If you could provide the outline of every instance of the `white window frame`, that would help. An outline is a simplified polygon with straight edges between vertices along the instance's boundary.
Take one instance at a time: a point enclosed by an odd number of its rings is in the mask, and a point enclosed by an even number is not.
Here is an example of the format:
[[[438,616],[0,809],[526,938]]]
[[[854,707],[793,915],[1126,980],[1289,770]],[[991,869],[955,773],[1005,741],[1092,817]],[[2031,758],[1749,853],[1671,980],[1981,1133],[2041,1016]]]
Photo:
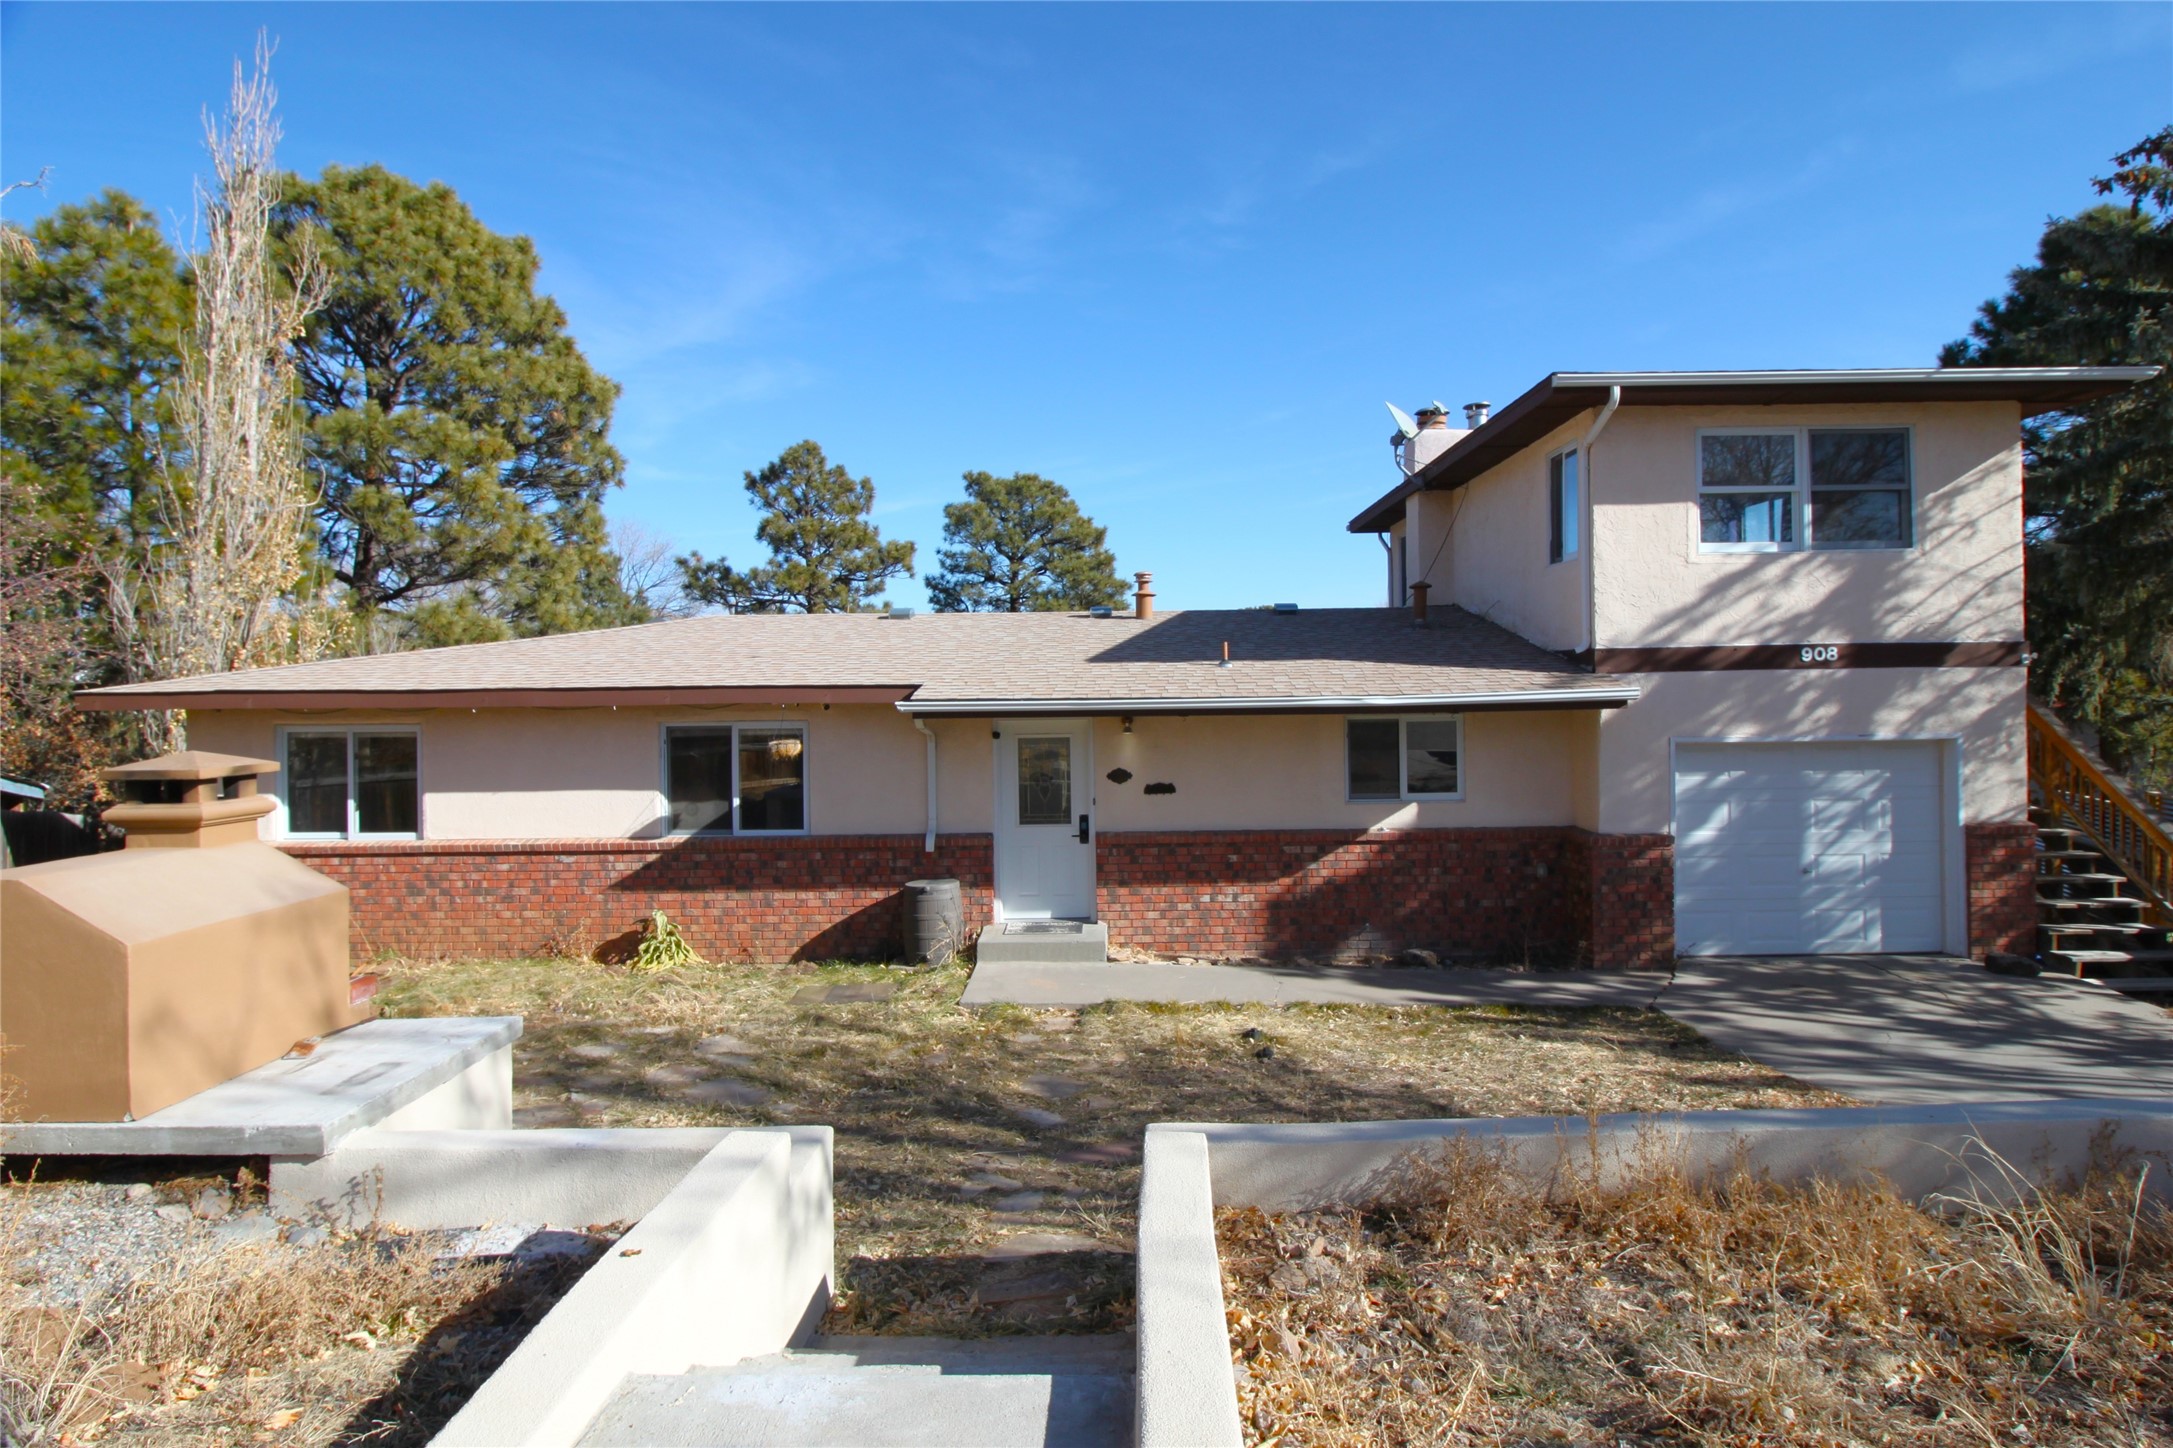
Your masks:
[[[788,720],[680,721],[661,725],[658,738],[660,794],[667,838],[687,839],[708,836],[723,838],[803,837],[812,833],[814,798],[811,758],[813,752],[810,727],[805,720]],[[802,741],[803,826],[795,830],[753,830],[740,827],[740,732],[746,729],[795,731]],[[731,781],[730,831],[671,828],[672,801],[670,773],[670,735],[675,731],[730,736]]]
[[[299,841],[373,840],[382,841],[415,841],[426,837],[426,795],[423,785],[424,760],[420,726],[384,724],[331,725],[297,724],[280,726],[275,735],[280,770],[275,791],[281,807],[282,838]],[[411,832],[364,833],[359,827],[358,794],[355,772],[355,736],[366,733],[376,735],[404,735],[415,739],[417,831]],[[347,826],[342,832],[304,832],[293,829],[289,790],[290,740],[297,736],[325,736],[342,735],[346,741],[347,767]]]
[[[1549,454],[1547,461],[1547,520],[1549,547],[1549,566],[1578,560],[1583,548],[1583,514],[1581,494],[1585,484],[1579,446],[1569,446]],[[1554,484],[1555,466],[1558,460],[1563,462],[1566,472],[1574,459],[1575,469],[1574,490],[1579,496],[1557,500]],[[1561,508],[1564,538],[1574,535],[1574,541],[1564,548],[1559,557],[1552,556],[1558,501]]]
[[[1354,804],[1375,804],[1393,802],[1456,802],[1465,799],[1465,783],[1468,778],[1467,739],[1463,715],[1453,713],[1399,715],[1345,715],[1343,780],[1346,802]],[[1351,793],[1351,762],[1349,725],[1354,722],[1390,722],[1398,724],[1397,764],[1398,790],[1397,796],[1357,796]],[[1450,723],[1455,727],[1458,789],[1452,793],[1413,793],[1408,776],[1408,725],[1413,722]]]
[[[1692,528],[1699,554],[1828,552],[1833,553],[1905,553],[1917,551],[1919,542],[1914,462],[1914,428],[1906,424],[1865,423],[1852,425],[1746,426],[1700,428],[1696,431]],[[1811,500],[1814,488],[1811,470],[1810,439],[1818,432],[1900,432],[1905,440],[1907,544],[1819,544],[1812,534]],[[1703,477],[1703,440],[1711,436],[1791,436],[1794,441],[1794,481],[1791,492],[1796,537],[1790,542],[1707,542],[1703,537],[1701,501],[1707,495],[1775,492],[1781,489],[1724,487],[1708,489]]]

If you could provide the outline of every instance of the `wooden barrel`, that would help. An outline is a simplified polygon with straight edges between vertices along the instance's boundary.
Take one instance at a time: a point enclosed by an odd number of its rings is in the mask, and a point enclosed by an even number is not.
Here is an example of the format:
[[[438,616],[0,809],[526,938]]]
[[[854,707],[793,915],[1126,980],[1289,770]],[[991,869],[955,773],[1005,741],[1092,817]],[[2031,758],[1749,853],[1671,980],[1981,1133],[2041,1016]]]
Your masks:
[[[952,962],[964,946],[964,922],[961,884],[956,878],[909,880],[905,886],[905,952],[908,963],[917,966],[939,966]]]

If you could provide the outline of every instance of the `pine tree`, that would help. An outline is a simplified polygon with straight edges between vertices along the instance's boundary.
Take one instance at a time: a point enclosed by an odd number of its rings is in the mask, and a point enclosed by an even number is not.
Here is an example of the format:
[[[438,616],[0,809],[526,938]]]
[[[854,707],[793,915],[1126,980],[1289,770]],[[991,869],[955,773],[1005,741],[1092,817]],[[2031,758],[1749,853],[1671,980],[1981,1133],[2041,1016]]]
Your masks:
[[[885,542],[868,518],[875,492],[871,479],[854,479],[844,467],[829,464],[820,446],[811,440],[793,445],[759,472],[744,473],[746,493],[765,511],[756,537],[771,550],[770,563],[740,572],[721,559],[707,561],[698,552],[680,559],[684,591],[692,600],[734,612],[849,612],[864,609],[894,576],[911,575],[915,546],[909,541]]]
[[[1065,487],[1030,472],[1000,478],[985,472],[964,473],[967,499],[945,507],[944,549],[939,554],[941,570],[929,576],[927,587],[934,606],[941,611],[993,611],[1082,610],[1097,606],[1123,606],[1128,596],[1127,585],[1116,576],[1114,555],[1105,547],[1106,531],[1083,514]]]
[[[2013,271],[2007,296],[1983,306],[1968,338],[1947,345],[1940,358],[1948,366],[2151,364],[2165,369],[2154,379],[2068,412],[2036,418],[2025,429],[2028,623],[2034,689],[2096,727],[2115,762],[2161,778],[2173,765],[2173,126],[2115,158],[2116,173],[2095,183],[2100,194],[2121,194],[2127,205],[2102,205],[2048,224],[2034,264]]]
[[[318,181],[291,183],[280,220],[289,241],[311,236],[329,274],[330,294],[311,318],[299,359],[309,458],[319,484],[317,518],[324,551],[357,611],[372,620],[393,611],[409,636],[422,643],[531,634],[629,621],[641,615],[620,590],[604,533],[601,498],[622,481],[623,461],[607,437],[617,386],[587,364],[554,301],[534,291],[539,261],[529,240],[491,232],[442,182],[423,187],[374,165],[353,169],[331,166]]]
[[[123,193],[110,189],[93,202],[60,207],[30,228],[26,246],[0,249],[6,303],[4,349],[0,351],[0,463],[16,480],[16,505],[38,508],[51,523],[51,546],[61,562],[141,555],[142,540],[153,525],[165,432],[172,422],[170,390],[179,377],[191,303],[184,267],[146,206]]]

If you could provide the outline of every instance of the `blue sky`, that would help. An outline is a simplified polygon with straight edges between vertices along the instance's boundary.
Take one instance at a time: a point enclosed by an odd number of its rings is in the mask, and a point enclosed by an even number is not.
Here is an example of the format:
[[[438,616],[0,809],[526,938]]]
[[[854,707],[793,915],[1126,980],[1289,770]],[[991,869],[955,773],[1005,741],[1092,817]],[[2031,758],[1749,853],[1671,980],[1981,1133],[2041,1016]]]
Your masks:
[[[276,37],[288,167],[374,162],[454,186],[490,227],[531,235],[584,351],[624,388],[613,434],[630,467],[610,514],[741,565],[759,560],[740,476],[805,436],[876,485],[884,533],[916,540],[929,566],[962,470],[1037,471],[1065,483],[1109,533],[1122,570],[1152,569],[1165,607],[1378,603],[1379,546],[1341,525],[1393,481],[1383,403],[1507,401],[1551,369],[1925,365],[2032,251],[2046,217],[2085,207],[2109,156],[2173,118],[2173,6],[2147,5],[886,6],[164,5],[0,5],[0,168],[11,181],[51,165],[50,193],[9,198],[15,220],[117,185],[186,227],[201,121],[261,25]]]

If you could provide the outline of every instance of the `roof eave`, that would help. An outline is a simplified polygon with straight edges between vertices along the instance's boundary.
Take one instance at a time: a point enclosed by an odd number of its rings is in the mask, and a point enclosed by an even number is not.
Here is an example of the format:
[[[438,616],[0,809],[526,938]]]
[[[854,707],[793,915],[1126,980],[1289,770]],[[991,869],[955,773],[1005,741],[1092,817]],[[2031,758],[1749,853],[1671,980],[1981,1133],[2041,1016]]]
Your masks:
[[[520,708],[714,707],[741,704],[883,704],[908,698],[915,685],[874,684],[809,686],[551,687],[430,690],[257,690],[115,689],[84,691],[75,696],[76,708],[102,712],[168,709],[288,710],[292,711]]]
[[[1618,709],[1641,696],[1637,685],[1616,686],[1395,695],[1242,697],[1216,696],[1181,698],[1033,698],[907,699],[894,705],[899,711],[917,717],[1060,717],[1171,714],[1270,714],[1509,710],[1552,708]]]
[[[1558,372],[1550,374],[1354,517],[1346,526],[1350,533],[1385,532],[1403,515],[1405,503],[1414,492],[1462,485],[1538,440],[1536,436],[1504,442],[1533,413],[1553,404],[1567,416],[1599,404],[1610,388],[1621,388],[1624,406],[1756,404],[1758,392],[1773,394],[1771,405],[1805,404],[1797,389],[1855,392],[1832,401],[1908,400],[1913,390],[1921,401],[2014,401],[2030,416],[2073,406],[2157,377],[2163,369],[2156,365],[2008,368],[1985,367],[1674,372]],[[1504,454],[1480,467],[1469,466],[1494,449]]]

